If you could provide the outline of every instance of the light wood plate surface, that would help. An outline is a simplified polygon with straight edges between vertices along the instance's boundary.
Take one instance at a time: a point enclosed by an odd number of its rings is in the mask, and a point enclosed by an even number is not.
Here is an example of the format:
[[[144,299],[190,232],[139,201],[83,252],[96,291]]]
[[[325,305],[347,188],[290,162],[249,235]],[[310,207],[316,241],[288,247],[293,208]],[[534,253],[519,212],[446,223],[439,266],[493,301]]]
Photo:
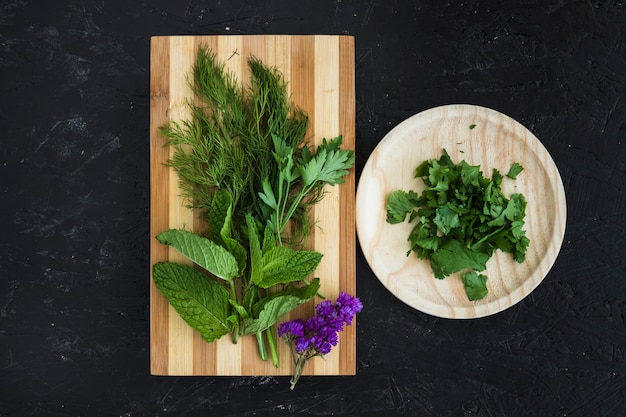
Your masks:
[[[448,318],[477,318],[497,313],[519,302],[538,286],[555,262],[563,240],[566,220],[566,202],[563,184],[555,163],[540,141],[528,130],[515,120],[499,112],[479,106],[459,104],[438,107],[421,112],[405,120],[387,134],[372,153],[365,165],[358,184],[356,199],[357,235],[365,257],[373,272],[385,287],[398,298],[415,309],[434,316]],[[388,194],[397,189],[422,191],[425,187],[421,179],[414,177],[415,167],[425,160],[439,158],[445,147],[455,164],[465,159],[470,165],[480,165],[484,175],[490,179],[493,167],[505,175],[514,161],[522,164],[525,170],[514,180],[503,178],[502,190],[507,197],[516,192],[523,193],[527,200],[525,231],[530,240],[525,263],[516,263],[510,254],[497,251],[487,264],[486,274],[489,293],[483,300],[469,302],[458,273],[441,280],[435,278],[427,260],[420,260],[413,254],[406,256],[409,245],[407,238],[414,225],[407,222],[393,225],[386,222],[386,203]]]

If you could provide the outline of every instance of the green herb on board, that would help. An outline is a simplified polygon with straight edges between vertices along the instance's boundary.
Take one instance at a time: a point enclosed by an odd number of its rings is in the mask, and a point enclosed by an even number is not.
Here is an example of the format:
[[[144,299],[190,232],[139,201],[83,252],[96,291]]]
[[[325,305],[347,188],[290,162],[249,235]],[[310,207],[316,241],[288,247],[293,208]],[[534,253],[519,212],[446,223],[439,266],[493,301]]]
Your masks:
[[[407,255],[413,252],[421,259],[428,259],[435,278],[442,279],[454,273],[460,272],[468,299],[472,301],[484,298],[487,294],[487,277],[476,273],[486,270],[486,263],[497,249],[511,254],[518,263],[524,262],[527,248],[530,242],[524,231],[526,200],[521,193],[512,194],[509,198],[505,197],[501,189],[503,177],[497,169],[493,169],[491,179],[484,177],[480,167],[471,165],[464,161],[454,164],[445,148],[440,158],[422,162],[415,170],[415,177],[422,179],[427,188],[420,194],[414,191],[395,190],[388,197],[386,207],[388,224],[398,224],[407,220],[415,225],[408,237],[410,245]],[[514,179],[524,168],[518,163],[514,163],[506,176]]]
[[[476,124],[471,124],[469,127],[470,130],[473,130],[476,126]]]
[[[208,48],[199,47],[189,84],[196,99],[188,101],[192,116],[190,120],[171,122],[160,129],[174,151],[168,164],[179,176],[181,193],[189,203],[189,209],[198,209],[210,229],[205,235],[183,230],[165,230],[156,237],[160,243],[171,246],[194,263],[195,267],[169,262],[156,263],[153,267],[154,283],[182,318],[209,343],[229,333],[235,343],[241,336],[252,335],[256,337],[261,358],[266,360],[270,355],[275,366],[279,366],[275,326],[280,317],[319,294],[320,278],[308,278],[315,272],[323,254],[303,249],[303,241],[310,234],[309,209],[324,197],[324,187],[342,183],[354,164],[354,151],[341,149],[342,137],[325,139],[315,148],[305,143],[309,120],[305,112],[290,102],[284,77],[276,68],[268,67],[255,57],[248,58],[251,80],[247,87],[241,85]]]

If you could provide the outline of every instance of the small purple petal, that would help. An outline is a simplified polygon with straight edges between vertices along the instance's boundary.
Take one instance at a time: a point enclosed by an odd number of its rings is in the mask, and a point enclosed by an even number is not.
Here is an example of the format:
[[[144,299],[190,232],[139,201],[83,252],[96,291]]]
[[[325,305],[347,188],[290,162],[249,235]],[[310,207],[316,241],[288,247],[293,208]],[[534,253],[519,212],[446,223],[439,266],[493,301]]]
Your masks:
[[[326,300],[316,305],[315,309],[318,316],[328,316],[333,314],[334,310],[334,308],[330,300]]]
[[[304,353],[311,345],[313,341],[313,339],[302,336],[303,337],[298,337],[295,341],[296,351],[299,353]]]
[[[334,304],[330,300],[325,300],[315,306],[315,315],[306,320],[299,319],[281,324],[278,329],[278,336],[284,336],[285,340],[294,342],[297,354],[314,353],[325,355],[331,352],[332,347],[338,345],[338,332],[342,331],[344,326],[351,324],[354,316],[364,308],[359,299],[342,291]]]
[[[281,337],[285,335],[295,337],[299,337],[304,336],[304,323],[302,319],[297,319],[292,321],[282,323],[278,328],[278,336]]]

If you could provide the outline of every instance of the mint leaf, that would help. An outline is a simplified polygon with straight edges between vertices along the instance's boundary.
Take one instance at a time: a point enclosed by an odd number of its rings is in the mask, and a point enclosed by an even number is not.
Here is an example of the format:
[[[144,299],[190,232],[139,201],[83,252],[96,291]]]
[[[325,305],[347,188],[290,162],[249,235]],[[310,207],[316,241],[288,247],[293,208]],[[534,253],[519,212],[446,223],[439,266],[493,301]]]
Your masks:
[[[208,239],[188,231],[175,229],[170,229],[155,236],[160,243],[172,246],[195,263],[219,278],[229,281],[239,275],[239,266],[237,261],[234,256],[223,247]]]
[[[222,235],[225,234],[230,238],[230,222],[232,218],[232,198],[229,192],[222,190],[217,190],[213,195],[208,214],[208,218],[210,226],[209,236],[212,240],[218,243],[222,242]]]
[[[262,247],[262,253],[264,254],[266,253],[277,245],[276,238],[276,236],[273,231],[271,227],[266,226],[264,232],[263,242]]]
[[[250,260],[250,280],[257,286],[263,277],[262,266],[262,253],[258,230],[255,219],[249,213],[246,217],[246,221],[248,229],[249,248]]]
[[[255,334],[268,328],[274,324],[284,315],[291,311],[299,305],[309,300],[315,296],[320,287],[320,282],[318,278],[315,278],[307,285],[300,287],[287,289],[262,299],[254,305],[252,309],[253,317],[242,320],[241,334]]]
[[[157,288],[161,291],[168,301],[181,317],[186,322],[194,329],[199,332],[202,338],[208,342],[212,342],[230,332],[229,321],[229,295],[226,289],[196,269],[190,266],[168,262],[163,262],[153,265],[153,279]]]
[[[211,240],[220,244],[230,252],[238,262],[239,274],[242,274],[246,267],[247,261],[247,251],[237,240],[232,237],[232,196],[228,191],[222,190],[216,191],[212,200],[209,213],[210,233]]]
[[[235,310],[239,316],[243,318],[247,318],[249,316],[248,312],[244,306],[238,303],[234,300],[230,299],[228,300],[230,304]]]
[[[484,298],[488,294],[488,290],[486,284],[487,280],[487,276],[472,271],[464,274],[462,274],[461,278],[464,285],[465,291],[469,300],[472,301],[478,300]]]
[[[283,284],[300,281],[304,279],[315,271],[321,260],[323,254],[313,251],[300,251],[282,246],[277,246],[265,253],[262,257],[262,279],[255,283],[262,288],[268,288],[277,284]]]
[[[253,305],[259,301],[260,297],[260,292],[259,287],[255,286],[256,285],[252,285],[245,291],[242,303],[243,306],[246,310],[248,312],[252,311]],[[248,317],[248,313],[246,313],[246,317]]]

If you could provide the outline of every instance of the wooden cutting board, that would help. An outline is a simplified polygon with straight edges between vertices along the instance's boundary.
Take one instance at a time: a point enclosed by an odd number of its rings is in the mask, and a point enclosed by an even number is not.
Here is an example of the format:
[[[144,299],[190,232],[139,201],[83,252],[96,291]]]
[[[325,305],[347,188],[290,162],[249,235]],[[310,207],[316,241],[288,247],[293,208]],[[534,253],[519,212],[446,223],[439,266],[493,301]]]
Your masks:
[[[247,56],[254,55],[268,65],[277,67],[287,80],[293,102],[308,112],[311,124],[309,134],[313,145],[323,139],[343,135],[343,149],[355,149],[354,38],[349,36],[234,35],[230,36],[160,36],[151,38],[150,91],[150,142],[151,180],[150,265],[162,261],[184,261],[176,251],[158,243],[154,236],[168,228],[192,228],[197,231],[204,226],[199,222],[197,214],[187,208],[181,197],[176,173],[164,165],[169,158],[169,149],[164,147],[165,139],[159,133],[159,127],[171,120],[185,121],[191,117],[186,103],[191,96],[187,81],[199,45],[206,44],[241,82],[248,83]],[[234,345],[228,335],[209,345],[182,320],[155,286],[151,276],[150,283],[150,331],[151,373],[157,375],[245,375],[252,376],[275,375],[291,375],[294,369],[287,344],[278,340],[281,368],[259,359],[255,338],[247,335]],[[315,275],[321,278],[321,292],[333,301],[342,290],[356,295],[355,241],[355,175],[353,169],[342,186],[328,187],[326,198],[313,209],[313,217],[319,221],[308,247],[325,255]],[[350,375],[356,372],[356,324],[341,332],[339,345],[327,356],[309,361],[304,375]],[[315,300],[301,306],[284,320],[313,315]]]

